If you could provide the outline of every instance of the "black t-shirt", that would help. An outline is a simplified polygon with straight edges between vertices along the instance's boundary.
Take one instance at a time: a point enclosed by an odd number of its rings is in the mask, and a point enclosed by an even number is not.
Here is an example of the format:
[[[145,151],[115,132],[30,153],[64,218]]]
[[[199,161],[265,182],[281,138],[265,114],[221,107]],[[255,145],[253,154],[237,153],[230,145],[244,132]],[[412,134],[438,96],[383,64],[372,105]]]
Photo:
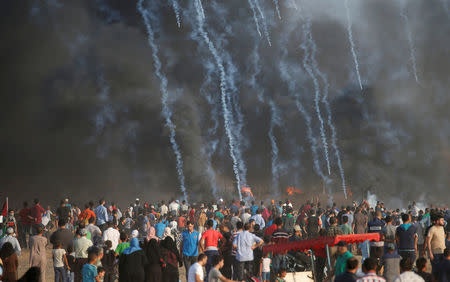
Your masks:
[[[68,220],[70,216],[70,208],[66,206],[61,206],[57,208],[56,213],[56,214],[60,220],[61,219]]]
[[[446,259],[444,259],[437,265],[436,269],[437,277],[438,282],[444,282],[450,281],[450,260]]]
[[[417,274],[423,278],[425,282],[432,282],[432,275],[431,273],[423,272],[417,272]]]
[[[400,225],[396,230],[396,235],[398,236],[399,240],[399,250],[411,250],[415,249],[415,240],[416,228],[414,225],[410,225],[408,229],[406,231],[404,227],[403,226],[405,225]]]

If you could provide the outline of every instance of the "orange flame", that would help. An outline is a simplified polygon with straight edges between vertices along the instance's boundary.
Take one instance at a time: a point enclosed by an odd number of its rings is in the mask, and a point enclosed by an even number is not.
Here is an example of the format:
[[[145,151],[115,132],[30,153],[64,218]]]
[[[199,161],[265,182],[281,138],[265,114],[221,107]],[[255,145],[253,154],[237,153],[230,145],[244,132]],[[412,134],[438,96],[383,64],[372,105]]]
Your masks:
[[[253,194],[250,187],[242,187],[241,190],[242,195],[243,193],[247,193],[251,196],[253,197]]]
[[[301,190],[290,186],[291,187],[287,187],[286,191],[288,195],[293,195],[294,193],[299,194],[303,194],[303,190],[302,192]]]

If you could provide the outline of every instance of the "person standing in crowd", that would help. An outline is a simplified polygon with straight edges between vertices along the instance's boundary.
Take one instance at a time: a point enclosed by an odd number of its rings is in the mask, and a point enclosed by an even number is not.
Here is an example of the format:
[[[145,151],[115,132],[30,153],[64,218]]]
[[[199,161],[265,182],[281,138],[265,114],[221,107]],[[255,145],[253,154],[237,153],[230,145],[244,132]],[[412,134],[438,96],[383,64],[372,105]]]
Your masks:
[[[120,256],[122,254],[123,250],[129,247],[130,245],[130,243],[128,241],[128,236],[125,232],[121,232],[120,235],[120,239],[119,243],[116,248],[115,251],[116,256]]]
[[[212,262],[213,267],[210,272],[208,278],[207,282],[221,282],[219,281],[226,282],[235,282],[232,280],[227,279],[225,276],[224,277],[220,271],[224,264],[224,259],[221,255],[217,255],[213,257]]]
[[[427,259],[423,257],[421,257],[416,260],[416,267],[417,271],[416,273],[426,282],[433,282],[434,280],[431,274],[431,273],[426,272],[427,268]]]
[[[402,214],[402,219],[403,223],[396,230],[396,236],[395,236],[398,249],[400,256],[405,259],[410,258],[412,263],[414,263],[416,258],[417,250],[417,245],[418,237],[416,233],[416,226],[411,223],[411,215],[404,213],[406,214]]]
[[[120,233],[117,229],[117,226],[114,226],[112,221],[111,223],[111,221],[107,223],[107,228],[103,233],[103,241],[105,242],[109,240],[112,244],[112,249],[113,247],[114,251],[119,243],[120,237]]]
[[[92,241],[86,238],[87,234],[87,230],[85,229],[78,229],[77,233],[77,237],[73,242],[73,247],[75,255],[74,254],[75,260],[75,269],[73,269],[75,282],[80,282],[82,279],[82,275],[81,271],[84,264],[88,263],[88,249],[93,245]]]
[[[376,258],[368,257],[363,263],[362,268],[365,275],[357,280],[357,282],[386,282],[385,278],[378,276],[377,273],[378,263]]]
[[[96,218],[94,210],[93,212],[94,204],[91,200],[89,203],[85,205],[85,209],[80,213],[79,220],[87,226],[89,224],[89,220],[91,217]]]
[[[14,250],[18,257],[21,253],[21,248],[19,243],[17,239],[14,235],[14,229],[10,227],[9,227],[7,228],[6,229],[6,236],[0,239],[0,247],[1,249],[3,245],[8,242],[12,245]]]
[[[179,281],[179,273],[178,268],[183,266],[182,261],[177,248],[175,242],[171,236],[167,236],[161,243],[161,255],[165,262],[165,266],[162,274],[164,282],[175,282]]]
[[[384,226],[383,231],[385,245],[389,244],[390,243],[396,243],[396,236],[397,226],[394,226],[392,223],[392,218],[389,214],[387,217],[386,215],[385,221],[386,225]]]
[[[106,224],[109,220],[108,212],[105,206],[105,200],[101,199],[100,201],[99,199],[99,204],[95,209],[95,213],[97,221],[97,225],[103,232],[104,228],[105,230]]]
[[[82,266],[81,275],[82,273],[82,281],[85,282],[100,282],[102,279],[104,274],[104,270],[103,272],[98,271],[97,266],[96,268],[97,263],[101,258],[101,253],[97,247],[91,247],[88,252],[87,263]]]
[[[198,254],[198,245],[201,238],[199,232],[195,231],[193,222],[188,221],[186,230],[182,232],[182,239],[180,248],[182,257],[186,272],[186,279],[188,279],[188,275],[189,269],[192,264],[196,263]]]
[[[29,262],[31,267],[40,267],[40,277],[39,281],[41,282],[45,281],[46,270],[47,260],[46,252],[46,248],[48,241],[43,235],[43,228],[37,225],[36,230],[36,234],[30,238],[30,258]]]
[[[436,265],[435,269],[436,269],[435,273],[435,278],[436,278],[438,282],[446,282],[450,281],[450,248],[446,248],[443,253],[443,256],[440,262]]]
[[[22,248],[26,248],[28,247],[27,240],[26,236],[31,234],[31,212],[29,207],[28,206],[28,202],[25,201],[23,204],[23,208],[20,210],[19,215],[20,222],[19,223],[19,230],[18,237],[20,244]]]
[[[158,282],[163,281],[162,270],[163,259],[161,254],[160,247],[156,239],[152,239],[146,243],[145,248],[145,252],[147,259],[147,263],[148,263],[145,267],[145,274],[146,282]],[[188,273],[188,270],[185,271]]]
[[[378,264],[377,274],[379,272],[381,259],[384,253],[383,229],[385,225],[385,223],[382,219],[382,215],[381,211],[376,211],[375,216],[368,224],[368,232],[371,233],[376,233],[380,234],[381,240],[377,242],[370,242],[370,257],[375,258]]]
[[[426,240],[428,255],[430,259],[432,267],[432,272],[434,277],[436,277],[436,270],[435,270],[437,266],[443,258],[443,254],[445,247],[445,242],[444,219],[442,214],[433,214],[431,219],[435,224],[430,228],[426,237]]]
[[[213,229],[213,221],[209,219],[206,223],[206,227],[207,229],[202,235],[200,243],[200,250],[206,254],[208,258],[208,260],[205,269],[206,267],[206,275],[207,277],[212,266],[212,257],[219,254],[218,251],[218,247],[219,241],[224,239],[222,234],[219,232]]]
[[[50,243],[54,245],[58,242],[60,242],[65,250],[68,251],[68,247],[72,245],[73,235],[66,227],[67,223],[64,219],[59,219],[58,222],[58,228],[55,232],[54,231],[50,237]]]
[[[344,241],[339,241],[337,244],[338,249],[337,250],[338,256],[336,260],[334,272],[336,277],[345,272],[347,260],[353,257],[352,253],[348,251],[347,243]]]
[[[188,278],[187,282],[204,282],[204,274],[203,267],[205,267],[207,263],[208,258],[204,253],[200,253],[197,259],[197,262],[192,265],[191,266],[188,273]]]
[[[352,257],[346,260],[346,271],[335,278],[334,282],[355,282],[357,279],[356,273],[358,269],[358,261],[356,258]]]
[[[35,198],[33,207],[31,209],[31,216],[33,219],[33,234],[36,234],[37,230],[37,227],[41,225],[42,223],[42,215],[45,211],[45,210],[40,204],[39,200]]]
[[[368,222],[368,216],[362,212],[362,208],[361,207],[357,207],[354,215],[354,219],[352,225],[353,225],[353,229],[355,234],[361,234],[366,233]]]
[[[238,261],[237,268],[237,279],[241,281],[245,279],[245,275],[244,270],[247,270],[248,274],[253,274],[253,261],[254,257],[253,254],[253,250],[263,245],[263,240],[250,232],[251,225],[247,222],[244,226],[244,231],[237,235],[233,242],[233,248],[237,249],[236,256],[236,260]]]
[[[384,254],[382,258],[381,263],[383,267],[383,277],[389,282],[393,282],[396,277],[400,274],[400,263],[401,257],[395,250],[395,245],[392,243],[386,243],[387,250]]]
[[[0,249],[0,258],[3,264],[3,268],[2,281],[5,282],[13,282],[17,281],[18,277],[18,256],[15,251],[13,245],[9,242],[5,242]]]
[[[105,273],[103,281],[106,282],[114,282],[116,278],[117,266],[116,261],[116,257],[114,251],[112,247],[112,243],[110,240],[106,240],[104,243],[103,251],[103,255],[101,259],[101,264],[105,271]]]
[[[311,208],[309,212],[309,216],[306,220],[305,225],[306,223],[305,228],[304,230],[307,235],[309,240],[310,239],[317,238],[319,235],[320,227],[322,224],[320,218],[317,216],[315,208]]]
[[[265,227],[265,221],[261,214],[262,212],[262,210],[261,209],[257,209],[255,213],[250,219],[253,219],[256,225],[257,223],[262,231]]]
[[[60,220],[64,220],[65,222],[69,222],[70,220],[71,215],[71,211],[69,207],[66,204],[65,200],[61,200],[60,205],[56,210],[56,215],[59,221]]]
[[[394,280],[394,282],[401,282],[405,281],[412,282],[424,282],[423,278],[412,271],[413,265],[411,257],[404,257],[400,262],[400,273]]]
[[[68,281],[67,274],[65,268],[65,266],[69,272],[70,270],[70,266],[69,266],[66,254],[66,250],[62,247],[62,242],[59,241],[54,244],[54,247],[52,251],[53,261],[55,280],[55,282],[64,282]]]
[[[147,258],[143,251],[139,246],[138,238],[132,238],[130,241],[130,247],[124,250],[119,258],[119,281],[145,282],[145,267],[148,263]]]

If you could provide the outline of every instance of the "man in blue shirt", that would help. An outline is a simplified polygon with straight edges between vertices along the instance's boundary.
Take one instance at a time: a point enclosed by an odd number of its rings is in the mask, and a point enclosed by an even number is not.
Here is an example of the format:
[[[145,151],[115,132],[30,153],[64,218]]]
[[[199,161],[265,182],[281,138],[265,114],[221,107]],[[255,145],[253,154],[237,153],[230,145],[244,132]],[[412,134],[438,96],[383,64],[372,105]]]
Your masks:
[[[99,206],[96,207],[94,212],[95,212],[96,217],[97,221],[97,225],[103,232],[106,228],[106,224],[109,220],[109,218],[107,210],[105,206],[104,207],[105,202],[102,198],[100,201],[99,199]]]
[[[376,211],[374,219],[369,222],[368,223],[368,233],[379,233],[381,238],[379,242],[370,242],[370,257],[375,258],[378,264],[377,272],[378,274],[381,268],[381,259],[384,253],[384,248],[383,227],[385,226],[385,222],[386,221],[382,220],[382,215],[381,211]]]
[[[162,218],[160,217],[157,224],[153,227],[155,227],[156,236],[159,238],[162,238],[164,233],[164,230],[167,226],[167,220],[164,224],[162,221]]]
[[[233,246],[236,250],[237,270],[237,274],[238,278],[237,280],[241,281],[245,279],[244,270],[245,268],[249,274],[253,274],[253,261],[254,257],[253,254],[253,250],[263,245],[264,241],[260,238],[253,234],[249,232],[251,225],[249,222],[244,225],[244,231],[238,234],[233,241]]]
[[[182,232],[181,239],[182,239],[180,249],[186,271],[186,279],[188,279],[189,267],[190,269],[191,265],[197,262],[198,250],[198,244],[201,238],[199,232],[195,231],[193,222],[188,221],[186,225],[187,229]]]

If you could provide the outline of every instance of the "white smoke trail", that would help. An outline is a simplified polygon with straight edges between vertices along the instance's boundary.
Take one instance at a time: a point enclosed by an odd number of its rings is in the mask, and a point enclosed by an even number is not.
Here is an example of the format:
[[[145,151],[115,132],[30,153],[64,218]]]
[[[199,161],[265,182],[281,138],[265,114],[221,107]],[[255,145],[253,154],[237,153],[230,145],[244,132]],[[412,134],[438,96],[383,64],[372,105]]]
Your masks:
[[[181,26],[181,22],[180,7],[177,1],[178,0],[171,0],[172,6],[173,7],[177,22],[178,27],[180,28]]]
[[[254,0],[255,7],[256,7],[259,13],[262,20],[263,29],[266,39],[268,42],[269,46],[273,46],[272,45],[268,29],[266,21],[262,10],[259,3],[259,0]]]
[[[279,4],[279,0],[273,0],[277,14],[279,19],[281,20],[281,16]]]
[[[216,179],[216,174],[212,166],[212,155],[216,152],[219,141],[216,136],[217,131],[219,124],[219,114],[217,102],[215,98],[211,92],[207,88],[212,82],[212,76],[215,70],[215,65],[211,62],[204,62],[203,64],[206,70],[205,79],[200,89],[200,93],[204,96],[211,108],[210,120],[214,123],[209,127],[207,131],[208,135],[205,139],[206,139],[206,146],[202,146],[202,153],[205,157],[206,161],[206,172],[208,176],[212,193],[215,198],[218,198],[218,189]]]
[[[248,0],[248,2],[253,14],[253,18],[255,22],[257,31],[260,37],[262,36],[259,25],[258,20],[258,19],[254,3],[253,4],[252,0]]]
[[[201,0],[197,0],[196,3],[198,7],[200,15],[204,20],[205,18],[205,14],[202,4]]]
[[[404,22],[406,34],[407,36],[410,54],[410,59],[413,71],[413,74],[415,79],[418,84],[419,82],[417,71],[416,58],[415,53],[415,49],[412,37],[412,32],[409,24],[409,20],[406,11],[406,7],[405,7],[407,3],[405,0],[402,5],[401,8],[400,14]]]
[[[311,60],[313,68],[322,81],[324,85],[323,89],[322,102],[324,104],[327,115],[327,123],[331,131],[331,143],[334,150],[341,179],[343,191],[345,198],[347,198],[346,184],[344,170],[342,164],[340,155],[340,151],[337,145],[337,136],[336,129],[332,121],[332,114],[330,106],[328,100],[328,93],[329,85],[328,80],[326,75],[320,71],[317,61],[315,57],[315,53],[317,52],[317,47],[315,42],[312,37],[312,33],[310,27],[307,31],[309,35],[308,37],[311,49]],[[309,19],[306,21],[310,22]]]
[[[303,38],[304,42],[301,46],[305,53],[303,60],[303,65],[305,69],[311,78],[313,82],[315,93],[314,99],[315,109],[318,119],[320,123],[320,131],[325,158],[327,164],[328,174],[331,175],[331,170],[328,152],[328,145],[326,137],[323,118],[322,117],[319,102],[320,104],[320,86],[317,78],[311,66],[312,61],[315,60],[315,53],[316,51],[313,47],[310,54],[309,50],[308,45],[312,45],[311,41],[312,41],[311,23],[309,19],[304,22],[303,27]],[[317,64],[316,62],[315,68],[317,68]]]
[[[353,40],[352,29],[352,24],[350,14],[350,10],[348,4],[348,0],[345,0],[345,6],[347,18],[347,27],[348,37],[351,48],[351,52],[353,57],[355,68],[355,69],[359,84],[361,91],[363,88],[359,69],[359,65],[357,55],[355,49],[355,45]]]
[[[238,160],[235,153],[236,149],[236,144],[235,137],[232,131],[233,129],[233,119],[229,109],[227,99],[228,99],[227,88],[227,75],[224,67],[222,58],[217,51],[214,45],[210,39],[208,33],[204,29],[204,18],[202,15],[202,10],[197,0],[194,3],[196,11],[196,17],[198,24],[197,30],[205,42],[209,49],[214,59],[216,64],[219,71],[220,82],[221,98],[222,108],[224,117],[224,121],[226,134],[228,138],[230,155],[233,161],[233,169],[237,182],[237,188],[240,200],[242,199],[241,190],[241,182],[239,170],[238,165]]]
[[[276,138],[274,134],[274,130],[275,126],[281,126],[281,120],[279,112],[273,100],[270,100],[269,102],[271,114],[271,119],[269,131],[268,136],[269,134],[269,139],[271,143],[272,155],[271,163],[272,171],[272,190],[277,197],[279,194],[279,179],[280,175],[279,164],[279,152],[277,143]]]
[[[139,0],[137,4],[137,8],[143,19],[145,24],[148,35],[148,43],[152,50],[152,56],[154,61],[155,73],[160,81],[160,88],[162,95],[161,99],[162,105],[162,113],[165,119],[166,126],[169,128],[170,134],[170,141],[172,145],[173,150],[176,157],[176,164],[178,175],[178,179],[180,183],[180,188],[183,194],[184,200],[188,201],[188,196],[186,190],[185,183],[185,179],[183,169],[183,162],[180,149],[176,140],[175,125],[172,120],[172,113],[167,101],[169,96],[168,90],[167,88],[168,84],[167,77],[163,74],[161,68],[163,67],[159,58],[159,51],[154,39],[154,32],[151,26],[150,21],[150,16],[148,11],[143,6],[144,0]]]

